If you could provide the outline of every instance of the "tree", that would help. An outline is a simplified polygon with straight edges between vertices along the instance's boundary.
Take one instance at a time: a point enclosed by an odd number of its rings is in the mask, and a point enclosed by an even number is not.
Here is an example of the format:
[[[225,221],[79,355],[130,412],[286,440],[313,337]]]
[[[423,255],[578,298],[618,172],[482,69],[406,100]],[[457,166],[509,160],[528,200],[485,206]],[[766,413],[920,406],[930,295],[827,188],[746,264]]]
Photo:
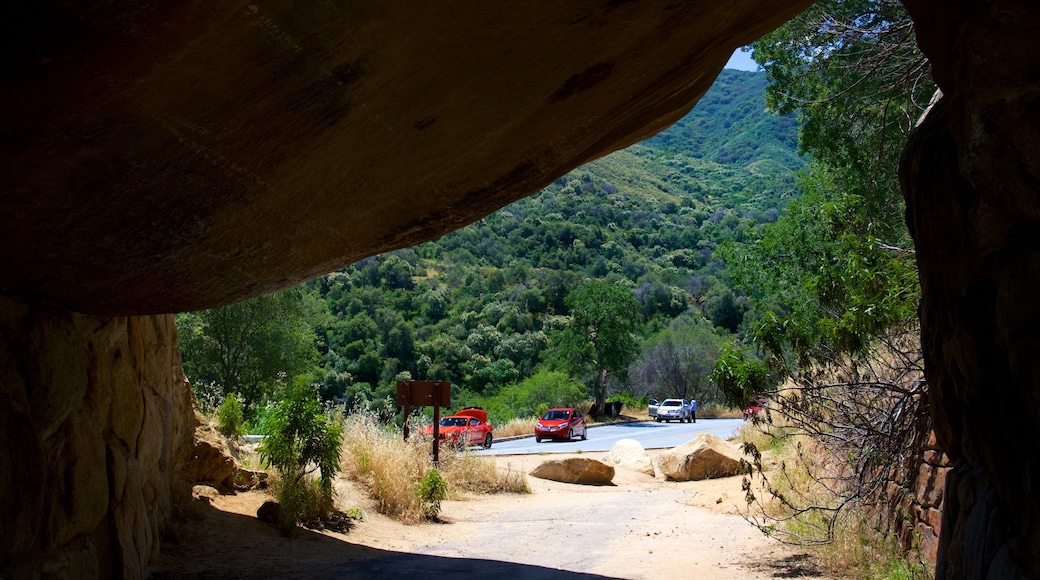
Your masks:
[[[802,124],[798,146],[814,159],[799,180],[806,195],[752,244],[725,244],[717,254],[726,260],[736,285],[751,299],[751,311],[745,316],[750,338],[764,358],[764,362],[733,345],[720,359],[713,376],[732,403],[740,403],[787,378],[794,387],[772,391],[770,411],[783,417],[788,436],[805,435],[818,446],[811,452],[798,453],[799,465],[782,465],[781,473],[798,470],[834,494],[831,502],[816,503],[794,490],[768,489],[801,525],[781,528],[768,516],[762,530],[809,542],[829,541],[841,511],[866,502],[884,505],[886,480],[911,471],[927,428],[927,400],[915,317],[919,293],[912,243],[903,220],[902,196],[897,181],[898,155],[934,91],[927,62],[917,49],[912,24],[899,2],[892,0],[822,0],[784,26],[754,43],[754,58],[767,70],[769,106],[783,113],[798,111]]]
[[[575,407],[587,397],[586,387],[565,372],[543,370],[522,381],[504,386],[496,394],[481,401],[496,422],[505,422],[516,417],[540,416],[546,409],[554,407]]]
[[[709,377],[722,348],[722,339],[708,323],[691,318],[682,318],[646,342],[639,360],[632,365],[629,372],[638,386],[632,390],[637,394],[652,394],[659,398],[677,398],[694,399],[705,402],[713,398]]]
[[[919,293],[912,243],[904,221],[902,197],[897,180],[898,156],[906,139],[934,92],[927,61],[916,47],[913,24],[897,0],[824,0],[753,44],[754,57],[768,73],[767,104],[782,113],[798,112],[802,125],[798,146],[814,160],[799,180],[805,193],[801,202],[790,205],[788,214],[766,229],[763,238],[751,244],[726,244],[718,254],[726,259],[737,287],[752,295],[758,323],[753,326],[753,338],[771,357],[777,368],[805,368],[847,355],[856,356],[891,329],[913,327]]]
[[[556,350],[556,354],[564,366],[576,375],[590,377],[596,404],[602,409],[605,403],[608,377],[623,372],[637,352],[637,335],[640,306],[630,290],[626,287],[595,280],[586,280],[564,299],[571,315],[570,326],[552,334],[550,342]]]
[[[324,315],[324,306],[303,287],[295,287],[235,304],[198,312],[181,314],[176,317],[185,373],[194,384],[212,382],[218,384],[223,396],[236,393],[243,395],[247,417],[269,396],[280,371],[292,376],[307,373],[316,365],[317,354],[315,326],[320,325]]]
[[[897,180],[898,159],[907,138],[935,92],[927,60],[916,46],[913,23],[898,0],[826,0],[816,3],[793,20],[752,44],[754,59],[762,65],[768,77],[767,104],[780,113],[798,112],[801,124],[798,147],[830,172],[835,193],[858,196],[868,223],[857,223],[870,229],[857,231],[858,235],[880,239],[892,246],[907,248],[910,244],[903,217],[902,197]]]

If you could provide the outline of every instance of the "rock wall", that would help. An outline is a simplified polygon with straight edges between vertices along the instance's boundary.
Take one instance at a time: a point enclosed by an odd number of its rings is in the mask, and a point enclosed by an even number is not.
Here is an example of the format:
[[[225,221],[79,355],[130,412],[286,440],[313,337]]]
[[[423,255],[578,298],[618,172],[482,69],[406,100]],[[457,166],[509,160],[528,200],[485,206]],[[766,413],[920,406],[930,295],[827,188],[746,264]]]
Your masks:
[[[937,563],[946,478],[951,466],[932,432],[928,432],[921,438],[925,441],[921,446],[921,452],[910,460],[909,464],[889,478],[885,487],[886,498],[885,509],[880,518],[879,527],[895,534],[904,550],[911,554],[917,554],[921,562],[933,568]]]
[[[1040,275],[1040,54],[1036,50],[1036,23],[1040,21],[1040,4],[1032,0],[977,0],[952,3],[941,0],[905,0],[917,27],[918,41],[933,65],[933,75],[943,94],[906,147],[900,173],[907,209],[907,222],[915,239],[922,290],[921,319],[926,375],[929,384],[933,424],[939,442],[956,466],[948,475],[937,569],[939,578],[995,578],[1040,577],[1040,457],[1035,451],[1040,435],[1040,307],[1035,295]]]
[[[92,578],[141,577],[150,558],[157,553],[163,524],[175,506],[190,499],[190,487],[180,475],[191,456],[194,422],[192,394],[182,374],[171,315],[99,318],[81,315],[0,295],[0,470],[0,577]]]

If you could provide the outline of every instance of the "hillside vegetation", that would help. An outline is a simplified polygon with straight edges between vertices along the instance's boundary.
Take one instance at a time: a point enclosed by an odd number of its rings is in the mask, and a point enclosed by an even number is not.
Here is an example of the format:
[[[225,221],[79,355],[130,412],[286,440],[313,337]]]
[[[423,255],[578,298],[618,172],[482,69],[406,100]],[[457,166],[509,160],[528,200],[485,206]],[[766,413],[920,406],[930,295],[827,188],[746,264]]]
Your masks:
[[[757,239],[763,224],[774,223],[790,201],[800,197],[794,174],[803,161],[796,153],[797,127],[793,117],[766,113],[764,74],[725,70],[698,106],[676,125],[646,141],[586,165],[562,177],[548,187],[469,226],[419,246],[369,258],[303,285],[263,299],[271,306],[237,314],[250,303],[178,316],[187,373],[203,396],[218,399],[232,392],[245,395],[247,417],[256,417],[265,401],[276,397],[276,372],[317,385],[323,399],[379,407],[401,379],[450,380],[455,403],[486,405],[497,423],[550,404],[572,404],[588,398],[595,380],[563,359],[557,341],[572,322],[567,298],[587,278],[625,287],[635,299],[634,310],[625,314],[636,321],[638,346],[626,370],[608,373],[609,395],[636,400],[652,395],[718,400],[705,377],[723,345],[741,330],[745,299],[730,288],[726,265],[713,256],[721,242]],[[249,369],[251,362],[277,350],[279,368]],[[250,345],[234,324],[257,330]]]

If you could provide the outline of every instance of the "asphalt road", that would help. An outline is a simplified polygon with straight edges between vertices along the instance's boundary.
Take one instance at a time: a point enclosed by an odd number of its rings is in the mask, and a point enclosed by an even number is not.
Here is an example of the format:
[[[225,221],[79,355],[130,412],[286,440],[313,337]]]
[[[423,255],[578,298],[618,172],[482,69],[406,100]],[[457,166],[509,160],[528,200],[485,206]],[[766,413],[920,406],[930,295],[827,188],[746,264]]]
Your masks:
[[[470,450],[478,455],[503,455],[545,453],[564,453],[602,451],[610,451],[617,441],[623,439],[635,439],[646,449],[671,448],[682,444],[705,432],[727,439],[734,435],[744,422],[742,419],[698,419],[696,423],[672,423],[640,422],[598,425],[588,428],[587,440],[561,441],[544,440],[537,444],[533,436],[504,440],[495,440],[491,448],[487,450]]]

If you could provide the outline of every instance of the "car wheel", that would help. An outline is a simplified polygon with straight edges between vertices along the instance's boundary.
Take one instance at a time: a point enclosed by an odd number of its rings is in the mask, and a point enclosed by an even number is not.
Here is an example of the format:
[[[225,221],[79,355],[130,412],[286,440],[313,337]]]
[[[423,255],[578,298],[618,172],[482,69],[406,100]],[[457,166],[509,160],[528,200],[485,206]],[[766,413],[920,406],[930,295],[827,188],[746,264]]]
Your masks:
[[[536,443],[541,443],[542,439],[539,437],[535,437]]]
[[[655,417],[655,421],[659,423],[661,422],[661,418],[657,417]]]
[[[587,427],[584,427],[582,431],[581,440],[587,440]]]
[[[568,440],[571,441],[575,438],[574,437],[573,429],[570,429],[568,433]]]
[[[490,433],[486,434],[484,439],[483,446],[484,449],[490,449],[492,445],[492,436]]]

